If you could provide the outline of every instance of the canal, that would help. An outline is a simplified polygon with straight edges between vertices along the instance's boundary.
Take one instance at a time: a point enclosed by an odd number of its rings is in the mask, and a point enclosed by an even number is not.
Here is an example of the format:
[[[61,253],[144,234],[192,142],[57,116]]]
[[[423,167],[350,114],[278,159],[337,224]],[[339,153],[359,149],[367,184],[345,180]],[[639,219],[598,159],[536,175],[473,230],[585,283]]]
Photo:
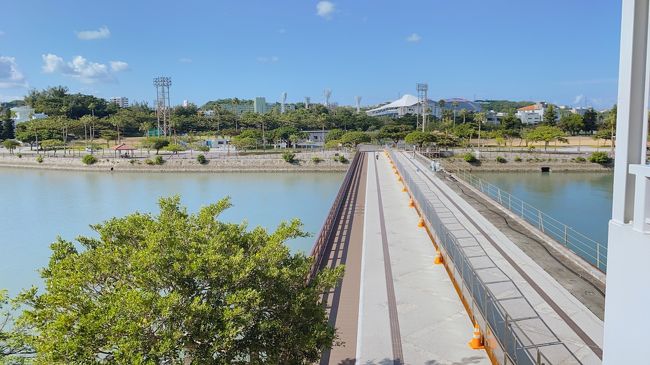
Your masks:
[[[533,172],[526,173],[482,172],[475,172],[474,174],[508,192],[596,241],[607,245],[607,238],[608,222],[611,217],[613,175],[608,173],[553,172],[549,173]]]
[[[317,234],[335,197],[343,177],[341,173],[119,173],[58,171],[0,168],[0,250],[2,254],[0,268],[0,288],[8,289],[13,296],[21,289],[40,283],[37,270],[47,264],[50,252],[49,246],[58,235],[70,241],[79,235],[93,235],[89,225],[101,222],[115,216],[123,216],[136,211],[158,213],[157,201],[160,197],[180,195],[182,204],[194,213],[202,206],[230,195],[233,206],[220,217],[223,221],[234,222],[248,221],[250,228],[257,225],[273,230],[280,221],[300,217],[307,233]],[[294,252],[310,250],[314,237],[293,239],[287,244]]]

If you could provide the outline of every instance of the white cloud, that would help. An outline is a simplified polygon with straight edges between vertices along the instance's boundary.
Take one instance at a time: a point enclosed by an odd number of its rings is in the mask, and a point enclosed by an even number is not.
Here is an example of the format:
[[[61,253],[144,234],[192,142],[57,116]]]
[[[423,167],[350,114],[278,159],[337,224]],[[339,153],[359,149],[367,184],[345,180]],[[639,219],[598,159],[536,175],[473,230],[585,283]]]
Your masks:
[[[406,39],[407,42],[416,43],[420,41],[422,39],[420,35],[416,33],[411,33]]]
[[[112,71],[117,72],[123,71],[128,69],[128,63],[121,61],[111,61],[110,63],[111,69]]]
[[[335,4],[329,1],[319,1],[316,6],[318,16],[329,19],[334,12],[335,10]]]
[[[81,39],[82,40],[90,40],[105,39],[110,37],[110,31],[107,26],[103,26],[96,30],[88,30],[76,32],[77,38]]]
[[[23,74],[18,68],[17,64],[14,57],[0,56],[0,88],[19,88],[26,87],[27,83],[26,82]]]
[[[261,56],[257,58],[257,61],[260,63],[276,63],[280,60],[278,56]]]
[[[81,56],[75,56],[70,62],[65,62],[63,58],[53,54],[44,54],[42,57],[44,63],[42,69],[44,73],[58,73],[78,79],[84,83],[91,84],[97,82],[110,82],[115,81],[115,73],[122,71],[128,68],[128,63],[121,61],[111,61],[109,66],[105,64],[89,61],[85,58]]]
[[[585,101],[585,96],[581,94],[576,96],[573,102],[573,104],[579,104],[584,101]]]
[[[184,63],[191,63],[194,61],[190,58],[184,57],[179,59],[179,62]]]

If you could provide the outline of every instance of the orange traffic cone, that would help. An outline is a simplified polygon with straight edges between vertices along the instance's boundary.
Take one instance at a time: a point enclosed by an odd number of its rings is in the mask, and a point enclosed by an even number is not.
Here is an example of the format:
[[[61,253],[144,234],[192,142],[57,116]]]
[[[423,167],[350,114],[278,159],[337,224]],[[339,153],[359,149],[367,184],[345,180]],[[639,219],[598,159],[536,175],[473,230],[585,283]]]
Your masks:
[[[472,339],[469,343],[470,348],[475,349],[484,349],[484,346],[482,338],[478,324],[475,324],[474,327],[473,335]]]
[[[424,219],[421,217],[420,216],[418,223],[418,227],[424,227],[425,225]]]
[[[436,255],[434,257],[434,264],[442,264],[443,262],[443,258],[439,250],[436,249]]]
[[[402,192],[407,192],[407,189],[405,185],[403,185],[402,190]]]
[[[409,207],[413,207],[415,206],[414,202],[412,198],[409,198]],[[407,191],[406,190],[405,186],[403,191]]]

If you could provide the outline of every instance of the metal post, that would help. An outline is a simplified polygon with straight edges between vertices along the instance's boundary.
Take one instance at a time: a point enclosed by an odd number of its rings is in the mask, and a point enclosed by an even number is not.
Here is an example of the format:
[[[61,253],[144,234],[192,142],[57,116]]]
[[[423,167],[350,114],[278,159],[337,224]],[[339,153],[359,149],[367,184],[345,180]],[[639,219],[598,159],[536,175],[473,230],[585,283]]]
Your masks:
[[[569,247],[568,246],[568,238],[567,229],[568,229],[566,225],[564,225],[564,240],[565,246]]]
[[[542,215],[541,211],[538,210],[538,217],[539,223],[539,227],[542,232],[544,232],[543,227]]]
[[[596,260],[597,268],[600,268],[600,244],[596,243]]]

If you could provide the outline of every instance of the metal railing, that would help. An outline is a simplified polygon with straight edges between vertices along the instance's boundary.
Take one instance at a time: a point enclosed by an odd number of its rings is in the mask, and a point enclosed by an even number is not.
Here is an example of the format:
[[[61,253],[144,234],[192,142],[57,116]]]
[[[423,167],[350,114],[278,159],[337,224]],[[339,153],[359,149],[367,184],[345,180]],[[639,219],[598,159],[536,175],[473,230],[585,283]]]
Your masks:
[[[458,284],[462,293],[471,304],[474,314],[478,311],[503,351],[503,364],[532,365],[545,365],[569,363],[574,364],[582,364],[576,357],[548,326],[512,280],[495,264],[475,238],[462,238],[462,244],[456,236],[448,230],[439,215],[437,209],[424,193],[425,185],[422,181],[416,182],[391,149],[390,154],[400,175],[424,217],[432,229],[441,250],[446,253],[445,259],[451,262],[450,269],[455,277],[461,277]]]
[[[327,244],[330,240],[335,229],[335,223],[343,205],[346,195],[349,191],[354,176],[361,165],[361,153],[357,151],[350,165],[334,201],[313,246],[310,254],[314,259],[308,280],[312,280],[315,276],[323,263],[323,260],[326,256]]]
[[[483,193],[497,203],[510,211],[538,229],[542,232],[574,253],[601,271],[606,273],[607,261],[607,246],[590,238],[571,227],[550,216],[532,205],[488,182],[470,173],[469,171],[460,168],[452,172],[457,176],[461,178],[470,185]]]

